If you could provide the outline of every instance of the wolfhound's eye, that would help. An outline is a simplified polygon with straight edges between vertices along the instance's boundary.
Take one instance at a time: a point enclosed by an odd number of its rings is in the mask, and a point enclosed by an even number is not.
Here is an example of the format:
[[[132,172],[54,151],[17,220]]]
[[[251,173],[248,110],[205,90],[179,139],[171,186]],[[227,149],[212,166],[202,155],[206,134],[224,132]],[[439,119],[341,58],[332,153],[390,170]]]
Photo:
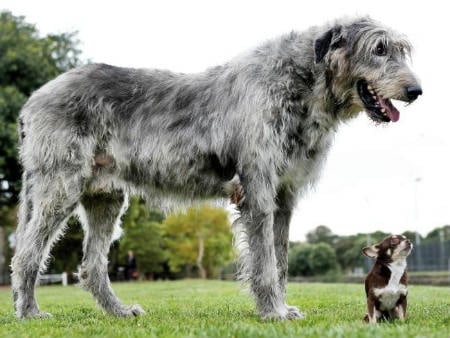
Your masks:
[[[387,54],[387,50],[386,46],[383,42],[379,42],[375,49],[375,54],[379,56],[386,56]]]

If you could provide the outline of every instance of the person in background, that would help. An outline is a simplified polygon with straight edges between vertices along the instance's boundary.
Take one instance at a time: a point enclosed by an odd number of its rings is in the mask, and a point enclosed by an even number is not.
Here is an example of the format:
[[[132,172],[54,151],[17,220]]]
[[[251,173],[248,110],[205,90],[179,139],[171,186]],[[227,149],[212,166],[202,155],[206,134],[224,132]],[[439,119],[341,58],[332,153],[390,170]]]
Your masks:
[[[136,278],[138,277],[137,268],[136,259],[134,255],[132,250],[129,250],[128,252],[126,266],[126,280],[138,279]]]

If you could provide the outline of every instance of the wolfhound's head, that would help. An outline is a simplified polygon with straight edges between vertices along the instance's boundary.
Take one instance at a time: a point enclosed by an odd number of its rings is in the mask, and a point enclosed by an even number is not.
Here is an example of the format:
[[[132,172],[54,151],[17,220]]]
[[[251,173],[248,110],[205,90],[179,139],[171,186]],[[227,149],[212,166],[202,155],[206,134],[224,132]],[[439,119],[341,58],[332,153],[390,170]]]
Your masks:
[[[342,107],[338,112],[346,117],[354,116],[358,111],[365,110],[372,119],[377,122],[395,122],[399,120],[399,112],[390,99],[400,100],[410,103],[423,93],[419,81],[407,65],[411,52],[411,45],[405,37],[388,28],[382,26],[369,18],[363,18],[345,23],[336,24],[315,40],[315,59],[317,67],[323,67],[326,88],[333,104]]]

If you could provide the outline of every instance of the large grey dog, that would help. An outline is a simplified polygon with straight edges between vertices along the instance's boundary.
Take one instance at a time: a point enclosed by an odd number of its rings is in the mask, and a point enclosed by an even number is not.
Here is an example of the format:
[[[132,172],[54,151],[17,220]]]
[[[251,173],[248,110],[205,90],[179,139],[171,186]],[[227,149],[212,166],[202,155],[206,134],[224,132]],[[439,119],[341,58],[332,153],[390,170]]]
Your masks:
[[[112,291],[107,272],[107,256],[111,242],[116,239],[128,194],[142,194],[150,204],[171,201],[229,197],[239,189],[238,222],[244,230],[245,245],[241,255],[241,279],[248,282],[259,312],[263,318],[290,319],[302,318],[301,311],[285,302],[289,221],[298,196],[316,180],[340,122],[350,119],[364,109],[375,122],[397,121],[400,115],[390,99],[412,102],[421,94],[420,84],[407,65],[411,45],[404,37],[368,18],[345,19],[300,33],[293,32],[265,43],[225,64],[197,74],[181,74],[160,70],[119,68],[103,64],[89,64],[63,74],[36,91],[22,109],[19,119],[20,157],[24,168],[16,251],[12,264],[12,285],[16,317],[47,317],[47,313],[40,312],[34,293],[37,277],[44,269],[52,245],[63,232],[65,222],[72,213],[79,214],[85,231],[84,254],[79,273],[80,285],[91,292],[103,309],[116,316],[131,316],[144,313],[138,305],[124,306]]]

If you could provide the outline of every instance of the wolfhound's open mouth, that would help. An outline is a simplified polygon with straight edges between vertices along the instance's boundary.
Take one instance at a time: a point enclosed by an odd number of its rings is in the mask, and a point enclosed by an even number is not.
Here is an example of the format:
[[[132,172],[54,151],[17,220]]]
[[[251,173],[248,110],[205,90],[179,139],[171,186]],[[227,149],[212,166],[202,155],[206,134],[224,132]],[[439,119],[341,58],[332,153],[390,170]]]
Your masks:
[[[357,85],[357,90],[360,97],[370,118],[377,122],[396,122],[399,120],[400,114],[399,112],[392,103],[390,99],[385,99],[378,95],[375,91],[366,80],[359,80],[356,85]]]

